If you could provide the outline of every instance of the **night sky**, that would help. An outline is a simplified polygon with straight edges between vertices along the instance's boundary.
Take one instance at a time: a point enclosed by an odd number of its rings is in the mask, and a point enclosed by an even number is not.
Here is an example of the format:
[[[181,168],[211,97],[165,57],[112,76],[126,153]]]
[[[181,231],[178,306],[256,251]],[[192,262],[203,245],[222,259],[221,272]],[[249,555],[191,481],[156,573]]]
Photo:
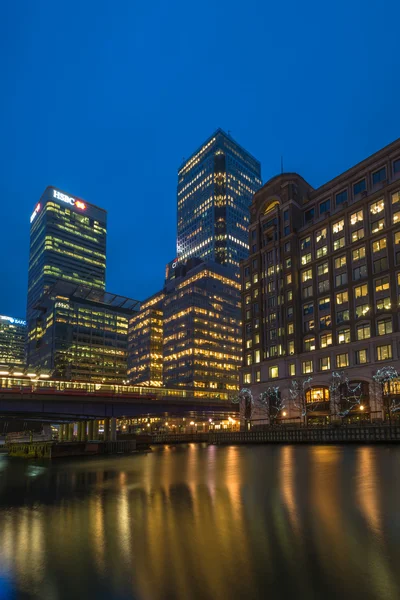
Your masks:
[[[177,170],[184,157],[188,157],[218,126],[230,131],[233,138],[262,162],[263,182],[278,172],[283,154],[285,171],[297,171],[311,184],[317,187],[400,136],[399,22],[400,1],[372,2],[347,0],[299,2],[210,1],[196,2],[76,1],[5,0],[0,7],[0,113],[1,117],[0,172],[0,315],[25,316],[30,214],[47,185],[53,185],[108,210],[107,290],[142,300],[162,287],[165,264],[175,256]]]

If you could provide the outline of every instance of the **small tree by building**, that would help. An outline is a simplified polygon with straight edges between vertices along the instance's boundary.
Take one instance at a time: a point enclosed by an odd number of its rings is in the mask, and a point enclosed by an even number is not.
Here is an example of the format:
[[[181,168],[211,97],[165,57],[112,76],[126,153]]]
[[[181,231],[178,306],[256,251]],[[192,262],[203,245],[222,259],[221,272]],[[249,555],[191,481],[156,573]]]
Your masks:
[[[344,371],[332,372],[331,381],[329,386],[331,414],[334,418],[343,418],[349,415],[354,408],[362,406],[361,402],[363,394],[362,383],[360,382],[351,383],[348,377]]]
[[[391,422],[391,415],[400,410],[400,403],[393,398],[391,388],[394,381],[399,378],[399,374],[393,366],[385,366],[377,370],[373,377],[374,381],[379,385],[380,393],[379,402],[383,411],[387,413]]]
[[[234,404],[239,404],[239,408],[240,422],[244,421],[245,428],[246,432],[249,428],[252,418],[254,410],[255,405],[253,395],[249,388],[242,388],[239,393],[232,401]]]
[[[313,379],[311,376],[306,378],[292,379],[291,384],[289,390],[289,399],[294,408],[298,410],[301,418],[304,424],[307,425],[308,421],[308,416],[309,412],[316,410],[318,403],[308,403],[306,399],[306,393],[309,388],[311,383]]]
[[[263,409],[268,420],[268,424],[274,423],[279,415],[285,408],[285,403],[281,396],[279,386],[270,386],[264,391],[260,393],[258,400],[259,405]]]

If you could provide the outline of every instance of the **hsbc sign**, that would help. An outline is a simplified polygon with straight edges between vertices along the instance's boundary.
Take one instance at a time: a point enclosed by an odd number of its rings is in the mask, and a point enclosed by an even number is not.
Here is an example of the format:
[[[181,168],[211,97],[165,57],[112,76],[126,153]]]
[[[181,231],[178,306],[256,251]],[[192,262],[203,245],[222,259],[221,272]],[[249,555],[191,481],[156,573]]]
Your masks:
[[[86,206],[85,203],[80,200],[70,197],[63,193],[58,191],[59,190],[53,190],[53,197],[66,203],[76,207],[82,210],[86,210]]]

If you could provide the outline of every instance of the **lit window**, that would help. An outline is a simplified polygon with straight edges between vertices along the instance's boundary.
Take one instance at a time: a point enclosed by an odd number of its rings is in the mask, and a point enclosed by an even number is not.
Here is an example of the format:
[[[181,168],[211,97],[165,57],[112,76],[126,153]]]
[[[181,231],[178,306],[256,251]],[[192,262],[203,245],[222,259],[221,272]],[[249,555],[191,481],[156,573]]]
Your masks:
[[[389,278],[388,276],[375,280],[375,292],[383,292],[381,291],[389,290],[390,287]]]
[[[300,244],[301,250],[303,250],[311,247],[311,237],[309,236],[301,240]]]
[[[251,296],[249,295],[248,294],[245,298],[245,303],[246,305],[251,303]]]
[[[304,265],[308,264],[312,260],[311,253],[309,253],[307,254],[302,256],[301,259],[301,264]]]
[[[365,233],[364,232],[364,228],[361,228],[351,233],[351,238],[352,242],[355,242],[359,240],[364,238]]]
[[[363,284],[363,285],[355,287],[354,290],[356,300],[358,298],[364,297],[368,295],[368,288],[367,284]]]
[[[374,253],[378,252],[386,248],[387,246],[386,238],[381,238],[381,239],[374,241],[372,245],[373,250],[373,254]]]
[[[254,361],[256,364],[260,363],[260,350],[255,350],[254,355]]]
[[[375,185],[385,180],[386,180],[386,167],[382,167],[382,168],[372,174],[372,184]]]
[[[279,376],[279,370],[278,366],[273,366],[269,367],[269,378],[271,379],[280,377]]]
[[[319,258],[320,258],[326,255],[327,255],[328,251],[328,246],[326,245],[317,249],[316,255],[318,259]]]
[[[330,333],[325,333],[327,334],[322,334],[320,337],[320,347],[323,348],[327,347],[331,345],[332,345],[332,334]]]
[[[336,356],[336,366],[337,368],[341,368],[349,366],[349,360],[348,353],[344,353]]]
[[[340,305],[348,302],[348,292],[346,291],[341,292],[336,294],[336,303]]]
[[[324,357],[320,359],[320,370],[324,371],[326,370],[330,370],[330,357]]]
[[[340,232],[344,229],[344,221],[343,219],[333,224],[332,229],[333,233],[336,234]]]
[[[364,364],[368,362],[367,355],[367,350],[365,349],[361,350],[360,350],[355,353],[356,357],[356,363],[359,364]]]
[[[261,371],[259,370],[258,369],[255,373],[255,380],[257,383],[261,381]]]
[[[339,269],[345,266],[346,266],[346,255],[343,255],[335,259],[335,269]]]
[[[291,363],[290,365],[289,363],[289,376],[295,376],[296,372],[295,367],[295,363]]]
[[[321,298],[318,303],[319,305],[319,310],[321,311],[330,309],[330,297],[324,297],[326,298]]]
[[[368,304],[363,304],[356,306],[355,313],[356,313],[356,317],[359,318],[363,317],[369,312],[370,308]]]
[[[384,219],[382,219],[371,223],[371,233],[374,234],[379,232],[383,230],[385,226],[385,222]]]
[[[293,297],[293,293],[291,289],[290,291],[287,292],[287,302],[288,302],[292,301]]]
[[[251,373],[245,373],[244,376],[244,383],[246,384],[250,384],[251,382]]]
[[[384,198],[382,198],[370,205],[370,211],[372,215],[378,214],[383,211],[385,207],[384,204]]]
[[[293,355],[295,352],[295,350],[294,341],[289,341],[288,346],[288,351],[289,355]]]
[[[386,298],[378,299],[376,302],[376,306],[377,310],[390,310],[391,306],[391,302],[390,297],[384,297]]]
[[[253,275],[253,283],[257,283],[258,281],[258,274],[256,273],[254,274]]]
[[[317,231],[316,234],[316,242],[317,244],[326,239],[327,237],[327,229],[325,228],[322,229]]]
[[[303,313],[305,316],[308,315],[313,314],[313,303],[308,303],[303,305]]]
[[[392,193],[392,204],[394,204],[400,202],[400,191],[399,191]]]
[[[361,246],[361,247],[356,249],[352,251],[352,257],[353,261],[356,261],[365,258],[366,255],[365,246]]]
[[[251,353],[250,353],[246,355],[246,362],[247,366],[250,366],[252,363],[252,357]]]
[[[249,349],[252,347],[252,340],[250,339],[249,338],[246,342],[246,348]]]
[[[294,333],[294,325],[293,323],[289,323],[287,327],[288,335],[293,335]]]
[[[321,330],[326,329],[331,327],[331,315],[329,314],[330,315],[325,315],[320,317],[319,322],[319,326]]]
[[[400,244],[400,232],[396,232],[395,235],[395,242],[396,246],[398,244]]]
[[[308,269],[308,270],[302,272],[302,282],[305,282],[309,280],[312,280],[312,269]]]
[[[348,343],[351,341],[350,334],[350,329],[348,328],[340,330],[339,329],[338,336],[338,342],[339,344]]]
[[[393,224],[395,224],[399,222],[400,220],[400,211],[398,211],[394,213],[392,219]]]
[[[314,351],[315,349],[315,338],[313,337],[304,340],[304,350],[307,351]]]
[[[306,403],[311,403],[328,402],[330,398],[329,393],[329,388],[323,387],[318,388],[314,387],[306,391]]]
[[[363,221],[363,212],[364,211],[360,210],[350,215],[350,221],[351,225],[354,225],[358,223]]]
[[[305,374],[312,373],[313,371],[313,364],[311,360],[307,361],[303,361],[302,364],[302,373]]]
[[[379,361],[388,360],[392,358],[392,348],[391,344],[387,344],[389,345],[378,346],[377,349],[377,360]]]
[[[357,327],[357,340],[360,340],[369,339],[371,334],[370,331],[370,324],[362,324]]]
[[[345,245],[345,239],[346,238],[342,237],[336,240],[335,240],[333,245],[334,247],[334,251],[335,251],[339,249],[344,247]]]
[[[318,276],[320,276],[329,272],[329,267],[328,262],[325,262],[318,265],[317,270]],[[400,242],[400,231],[399,233],[399,244]]]
[[[387,319],[379,320],[378,323],[378,334],[379,336],[388,334],[393,332],[392,322],[391,317]]]

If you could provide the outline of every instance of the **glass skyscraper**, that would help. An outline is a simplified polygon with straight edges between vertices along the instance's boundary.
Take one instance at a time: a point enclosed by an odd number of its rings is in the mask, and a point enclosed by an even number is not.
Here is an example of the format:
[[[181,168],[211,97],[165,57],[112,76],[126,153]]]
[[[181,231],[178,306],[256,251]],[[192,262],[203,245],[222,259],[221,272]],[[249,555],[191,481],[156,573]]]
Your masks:
[[[249,248],[248,241],[249,209],[254,193],[261,187],[261,165],[255,158],[235,142],[229,135],[218,129],[178,170],[177,253],[176,264],[194,256],[232,267],[239,277],[239,262],[248,256]]]
[[[35,306],[44,293],[50,289],[56,281],[61,280],[78,285],[82,284],[101,290],[105,290],[106,256],[106,227],[107,215],[106,211],[49,185],[46,189],[31,215],[30,248],[27,309],[28,320]]]
[[[26,321],[8,316],[0,315],[0,372],[7,372],[9,367],[13,367],[16,372],[23,370],[26,362],[25,357],[26,329]]]

